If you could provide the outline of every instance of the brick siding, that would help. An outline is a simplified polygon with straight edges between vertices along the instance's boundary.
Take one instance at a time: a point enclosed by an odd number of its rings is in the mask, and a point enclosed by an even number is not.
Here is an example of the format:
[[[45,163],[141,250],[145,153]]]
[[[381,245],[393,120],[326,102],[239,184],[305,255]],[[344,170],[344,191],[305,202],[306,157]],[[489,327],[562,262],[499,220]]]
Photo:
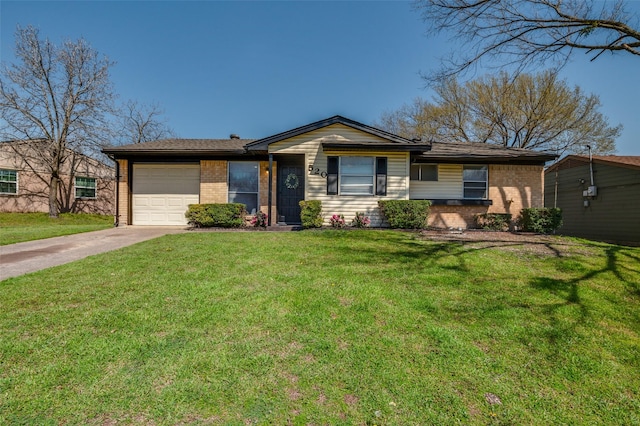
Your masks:
[[[20,169],[9,166],[0,166],[1,168],[17,170],[18,184],[18,194],[0,194],[0,212],[49,212],[49,186],[43,180],[30,170]],[[96,176],[96,199],[76,199],[74,179],[69,174],[63,174],[60,178],[58,200],[66,200],[61,208],[62,212],[69,211],[75,213],[90,213],[108,215],[113,214],[114,208],[113,200],[115,187],[113,177],[107,180]]]
[[[128,174],[128,160],[122,159],[117,160],[119,167],[119,172],[120,174],[118,182],[118,210],[119,218],[115,218],[121,225],[125,225],[129,224],[129,217],[128,213],[129,201],[129,190],[128,183],[129,179]]]
[[[215,203],[228,203],[227,171],[227,160],[202,160],[200,163],[200,204]]]
[[[514,220],[520,215],[520,211],[524,208],[534,207],[538,208],[543,207],[544,192],[543,194],[544,180],[543,167],[530,165],[489,165],[489,199],[493,201],[492,206],[431,206],[428,225],[437,228],[471,228],[475,227],[474,215],[482,213],[511,213]]]
[[[523,208],[540,208],[544,206],[544,175],[542,166],[524,165],[491,165],[489,169],[489,199],[493,200],[493,204],[488,211],[490,213],[511,213],[515,219]]]

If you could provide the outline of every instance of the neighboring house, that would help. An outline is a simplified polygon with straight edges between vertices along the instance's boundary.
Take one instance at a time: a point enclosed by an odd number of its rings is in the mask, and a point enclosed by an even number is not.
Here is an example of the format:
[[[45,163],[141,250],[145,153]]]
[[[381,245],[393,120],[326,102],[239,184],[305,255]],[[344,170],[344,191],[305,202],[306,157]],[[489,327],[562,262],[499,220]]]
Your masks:
[[[339,115],[258,140],[240,139],[236,136],[222,140],[171,139],[104,149],[116,161],[119,180],[117,188],[117,218],[121,224],[146,225],[184,224],[188,204],[240,202],[246,204],[248,212],[270,212],[270,224],[300,224],[300,200],[321,200],[326,223],[332,214],[343,214],[349,222],[359,211],[371,218],[372,226],[384,226],[383,218],[378,207],[378,200],[428,199],[433,201],[429,223],[437,227],[474,227],[473,214],[485,212],[511,213],[516,217],[523,207],[543,207],[543,165],[555,157],[549,154],[520,149],[509,149],[487,144],[452,144],[409,140],[340,116]]]
[[[597,240],[636,245],[640,245],[640,156],[593,156],[590,168],[589,157],[570,155],[548,168],[545,173],[545,206],[550,207],[560,207],[563,212],[563,224],[558,232],[562,234]]]
[[[51,174],[47,170],[47,165],[42,161],[39,152],[34,148],[40,141],[14,141],[0,142],[0,212],[49,212],[49,181]],[[110,215],[114,213],[113,202],[114,198],[115,176],[114,168],[94,159],[73,151],[69,151],[66,162],[64,163],[58,193],[58,205],[61,212],[93,213]]]

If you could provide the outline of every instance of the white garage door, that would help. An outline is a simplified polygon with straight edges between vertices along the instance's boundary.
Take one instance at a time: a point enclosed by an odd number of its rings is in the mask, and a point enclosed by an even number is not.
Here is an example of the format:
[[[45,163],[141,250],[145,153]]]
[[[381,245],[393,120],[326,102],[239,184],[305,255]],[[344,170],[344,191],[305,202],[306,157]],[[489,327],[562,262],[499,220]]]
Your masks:
[[[183,225],[187,224],[185,216],[189,204],[199,203],[200,171],[199,165],[176,164],[133,164],[133,192],[132,199],[133,225]]]

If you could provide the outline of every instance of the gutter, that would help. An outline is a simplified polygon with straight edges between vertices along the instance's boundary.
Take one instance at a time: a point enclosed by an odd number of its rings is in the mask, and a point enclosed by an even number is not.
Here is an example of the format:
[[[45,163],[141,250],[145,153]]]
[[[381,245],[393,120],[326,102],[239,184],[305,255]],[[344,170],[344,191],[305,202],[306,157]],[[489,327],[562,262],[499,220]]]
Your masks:
[[[221,150],[217,151],[205,150],[200,151],[196,150],[119,150],[105,150],[101,151],[109,156],[113,155],[128,156],[132,157],[139,156],[176,156],[180,155],[184,156],[197,157],[205,155],[212,156],[237,155],[241,155],[247,152],[243,149],[241,150]]]

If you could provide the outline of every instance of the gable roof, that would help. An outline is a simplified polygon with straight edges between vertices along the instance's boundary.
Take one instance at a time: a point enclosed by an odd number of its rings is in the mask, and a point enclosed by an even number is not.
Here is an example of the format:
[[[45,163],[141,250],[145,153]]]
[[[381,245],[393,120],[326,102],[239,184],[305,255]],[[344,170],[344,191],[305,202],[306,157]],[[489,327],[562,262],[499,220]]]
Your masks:
[[[594,155],[591,160],[595,163],[606,164],[621,167],[640,170],[640,156],[620,156],[614,155],[600,156]],[[547,172],[572,168],[582,166],[589,163],[589,156],[573,155],[569,155],[553,165],[549,167],[546,171]]]
[[[226,139],[182,139],[174,138],[127,145],[110,147],[102,150],[106,154],[111,154],[120,155],[124,154],[135,155],[154,155],[163,154],[182,155],[239,154],[245,154],[245,144],[255,141],[252,139],[238,139],[234,138]]]
[[[178,155],[192,157],[206,155],[218,156],[225,155],[266,154],[270,144],[278,142],[330,126],[338,124],[375,136],[376,140],[355,141],[339,138],[322,140],[322,150],[339,151],[365,150],[410,152],[415,162],[479,162],[533,164],[540,164],[555,159],[555,154],[516,148],[508,148],[498,145],[482,143],[460,143],[424,142],[408,139],[338,115],[310,124],[260,139],[167,139],[143,143],[105,148],[103,152],[110,155],[141,156],[146,155],[169,156]]]
[[[323,143],[323,147],[335,149],[361,149],[365,148],[374,149],[383,149],[409,151],[425,151],[429,150],[431,145],[408,139],[358,122],[338,115],[309,124],[271,136],[257,140],[251,143],[247,144],[247,150],[252,151],[267,151],[268,145],[333,125],[339,124],[376,136],[385,140],[384,142],[363,142],[357,143],[350,141],[335,141]]]

